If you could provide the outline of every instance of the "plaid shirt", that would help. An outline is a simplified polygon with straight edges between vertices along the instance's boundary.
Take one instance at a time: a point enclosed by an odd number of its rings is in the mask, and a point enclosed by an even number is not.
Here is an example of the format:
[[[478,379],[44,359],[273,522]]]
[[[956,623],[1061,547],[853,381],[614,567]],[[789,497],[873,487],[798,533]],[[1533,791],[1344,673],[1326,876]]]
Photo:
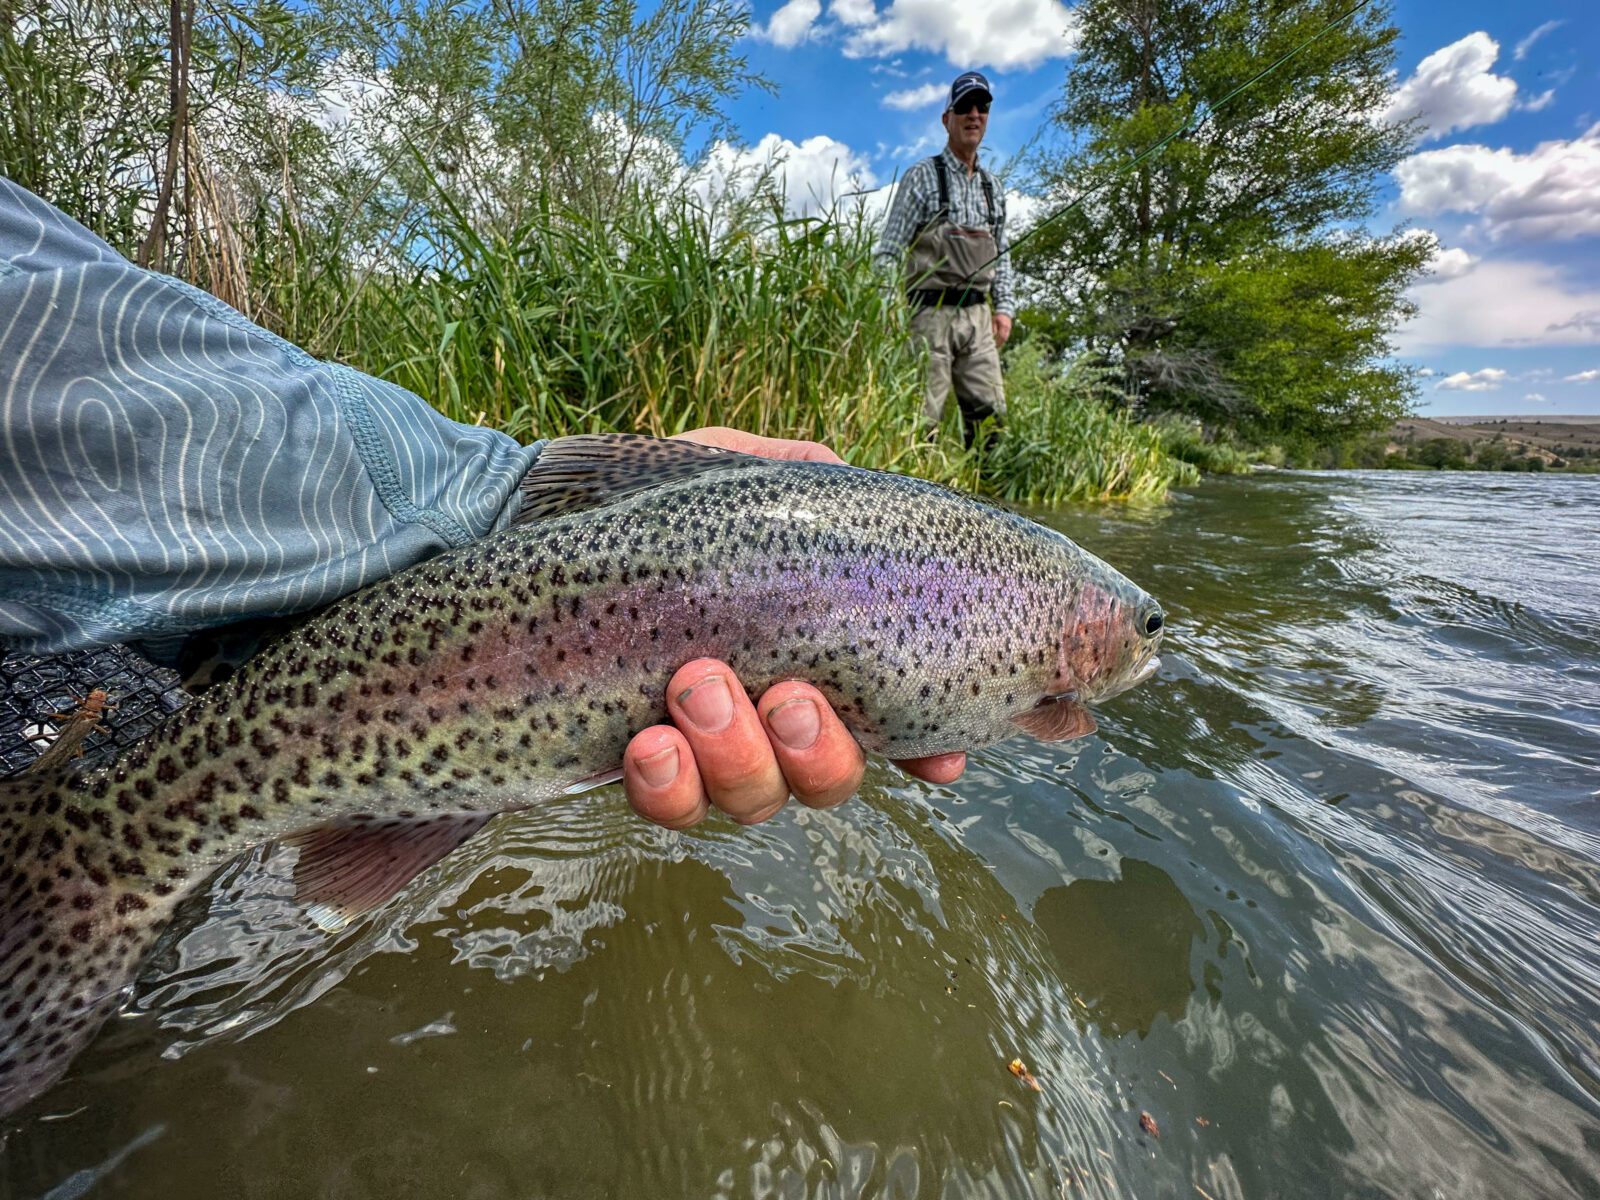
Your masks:
[[[931,159],[923,159],[909,168],[896,189],[873,259],[885,272],[902,268],[908,247],[921,229],[939,213],[938,178]],[[940,154],[946,163],[949,182],[950,220],[958,226],[974,228],[990,227],[981,169],[969,175],[965,164],[946,147]],[[1006,209],[1004,190],[997,181],[993,181],[998,258],[993,286],[994,311],[1011,316],[1015,307],[1013,280],[1005,231]]]

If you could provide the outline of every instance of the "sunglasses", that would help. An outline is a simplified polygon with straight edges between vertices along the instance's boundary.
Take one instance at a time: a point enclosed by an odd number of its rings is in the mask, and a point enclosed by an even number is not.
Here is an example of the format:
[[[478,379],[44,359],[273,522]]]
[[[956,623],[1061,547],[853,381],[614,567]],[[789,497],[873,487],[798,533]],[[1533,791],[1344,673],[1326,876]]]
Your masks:
[[[990,110],[990,100],[964,99],[957,102],[953,110],[956,115],[966,115],[975,110],[981,114],[987,115]]]

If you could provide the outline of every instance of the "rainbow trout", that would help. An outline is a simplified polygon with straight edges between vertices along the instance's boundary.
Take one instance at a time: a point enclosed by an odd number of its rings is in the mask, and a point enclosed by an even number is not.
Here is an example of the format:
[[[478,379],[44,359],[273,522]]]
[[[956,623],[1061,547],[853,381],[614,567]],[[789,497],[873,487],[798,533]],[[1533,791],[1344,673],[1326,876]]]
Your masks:
[[[180,900],[230,858],[269,839],[297,842],[296,894],[329,926],[377,906],[503,811],[523,808],[614,777],[631,734],[665,719],[664,685],[678,665],[702,655],[726,660],[755,695],[781,678],[816,684],[866,749],[899,759],[975,748],[1025,730],[1045,739],[1075,738],[1096,728],[1085,707],[1153,674],[1164,614],[1148,594],[1066,538],[1023,518],[916,479],[827,464],[772,461],[682,442],[617,436],[557,439],[528,475],[518,524],[343,599],[176,714],[109,768],[82,772],[46,763],[0,787],[0,1113],[12,1110],[53,1082],[128,991],[142,957]]]

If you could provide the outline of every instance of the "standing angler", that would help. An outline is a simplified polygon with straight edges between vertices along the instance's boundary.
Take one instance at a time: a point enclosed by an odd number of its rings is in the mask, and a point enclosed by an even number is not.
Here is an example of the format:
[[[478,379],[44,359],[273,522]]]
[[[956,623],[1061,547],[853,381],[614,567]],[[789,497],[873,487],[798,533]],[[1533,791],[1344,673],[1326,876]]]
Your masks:
[[[905,759],[988,745],[1022,729],[1047,739],[1075,738],[1096,728],[1084,705],[1117,694],[1154,673],[1164,615],[1152,599],[1111,568],[1052,530],[919,480],[821,463],[771,461],[682,442],[633,437],[578,437],[551,442],[528,477],[522,524],[396,575],[340,602],[170,719],[113,766],[81,775],[51,765],[0,784],[0,1113],[17,1107],[51,1083],[120,1001],[153,937],[182,897],[246,847],[281,838],[298,843],[297,894],[328,925],[375,907],[482,827],[490,816],[614,778],[631,733],[663,718],[665,680],[687,659],[719,657],[755,687],[794,677],[816,684],[866,749]]]
[[[928,352],[923,416],[930,438],[936,435],[953,382],[968,448],[983,421],[1001,419],[1006,405],[998,352],[1010,335],[1015,302],[1006,236],[1005,191],[978,162],[978,149],[987,130],[992,93],[985,75],[968,71],[953,81],[941,119],[949,140],[940,154],[911,166],[897,187],[874,258],[883,270],[894,271],[903,265],[908,299],[914,311],[911,334]]]

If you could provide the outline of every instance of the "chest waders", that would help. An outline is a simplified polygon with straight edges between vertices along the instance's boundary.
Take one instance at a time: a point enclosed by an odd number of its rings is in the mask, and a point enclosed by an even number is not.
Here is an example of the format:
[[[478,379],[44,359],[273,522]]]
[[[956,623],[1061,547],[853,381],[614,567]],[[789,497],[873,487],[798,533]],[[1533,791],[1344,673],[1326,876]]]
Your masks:
[[[997,424],[1004,411],[1004,394],[988,301],[998,264],[998,224],[992,178],[980,169],[988,219],[986,228],[956,225],[950,218],[950,191],[947,165],[941,155],[931,158],[938,182],[939,210],[913,240],[907,261],[908,299],[915,310],[912,334],[927,344],[929,359],[923,414],[930,438],[936,436],[952,382],[962,417],[965,444],[971,448],[984,421],[993,422],[984,447],[992,446]]]
[[[937,305],[964,307],[986,302],[997,269],[998,243],[995,231],[997,225],[992,178],[980,169],[988,220],[986,228],[962,227],[951,222],[948,168],[941,154],[931,159],[937,178],[939,207],[933,219],[924,226],[912,243],[906,272],[911,284],[910,299],[919,308]]]

